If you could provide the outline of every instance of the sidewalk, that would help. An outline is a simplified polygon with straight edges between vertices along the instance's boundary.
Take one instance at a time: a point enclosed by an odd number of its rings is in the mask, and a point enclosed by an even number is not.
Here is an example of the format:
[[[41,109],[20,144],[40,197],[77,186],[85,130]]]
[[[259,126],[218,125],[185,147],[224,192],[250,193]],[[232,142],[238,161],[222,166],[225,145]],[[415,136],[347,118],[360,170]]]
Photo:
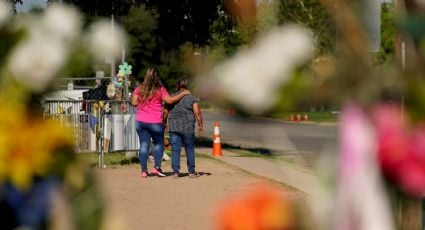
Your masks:
[[[312,171],[293,163],[282,161],[275,161],[257,157],[240,157],[235,153],[229,151],[223,150],[223,156],[219,157],[215,157],[215,159],[222,161],[226,163],[240,168],[256,175],[268,178],[294,188],[306,194],[307,201],[310,203],[315,203],[323,201],[323,186],[318,175]],[[197,148],[195,152],[206,155],[212,156],[212,148]]]

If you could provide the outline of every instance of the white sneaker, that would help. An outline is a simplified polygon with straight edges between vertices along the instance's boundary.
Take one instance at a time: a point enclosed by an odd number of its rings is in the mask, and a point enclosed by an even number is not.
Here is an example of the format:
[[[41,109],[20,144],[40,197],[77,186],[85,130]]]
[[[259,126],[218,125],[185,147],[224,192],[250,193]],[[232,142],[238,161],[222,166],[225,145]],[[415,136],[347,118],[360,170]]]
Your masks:
[[[170,158],[165,152],[163,155],[163,159],[161,160],[166,161],[170,160]]]

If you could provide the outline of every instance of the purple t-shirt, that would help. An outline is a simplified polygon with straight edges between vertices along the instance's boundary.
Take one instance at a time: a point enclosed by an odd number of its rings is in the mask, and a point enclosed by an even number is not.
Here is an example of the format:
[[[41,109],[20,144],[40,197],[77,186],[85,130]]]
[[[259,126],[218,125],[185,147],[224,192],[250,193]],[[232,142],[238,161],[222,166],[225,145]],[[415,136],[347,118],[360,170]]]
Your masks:
[[[162,99],[168,96],[169,96],[169,94],[167,90],[163,87],[161,87],[148,101],[144,102],[144,103],[139,100],[139,101],[136,112],[136,118],[135,116],[136,121],[139,121],[147,123],[163,123]],[[136,87],[134,91],[133,90],[133,95],[138,95],[139,91],[140,91],[140,87]]]

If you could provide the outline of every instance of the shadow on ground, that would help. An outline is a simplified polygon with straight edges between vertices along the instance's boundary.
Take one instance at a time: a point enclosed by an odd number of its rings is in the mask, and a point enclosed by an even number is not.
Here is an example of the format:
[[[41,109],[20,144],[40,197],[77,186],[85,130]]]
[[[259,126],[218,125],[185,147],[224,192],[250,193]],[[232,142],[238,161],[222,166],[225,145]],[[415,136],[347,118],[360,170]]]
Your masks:
[[[221,143],[221,145],[223,149],[234,150],[242,150],[251,152],[255,153],[259,153],[259,154],[272,156],[273,155],[271,151],[269,149],[263,148],[244,148],[239,145],[234,145],[225,143]],[[203,147],[212,147],[213,145],[213,141],[210,139],[202,137],[197,137],[195,141],[196,146]]]

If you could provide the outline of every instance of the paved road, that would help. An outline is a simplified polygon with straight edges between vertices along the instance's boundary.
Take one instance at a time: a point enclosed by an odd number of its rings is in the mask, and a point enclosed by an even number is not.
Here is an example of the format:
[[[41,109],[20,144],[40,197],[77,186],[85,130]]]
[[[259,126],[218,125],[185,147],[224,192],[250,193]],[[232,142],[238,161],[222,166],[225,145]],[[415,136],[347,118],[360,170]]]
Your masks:
[[[326,145],[330,144],[336,140],[337,132],[337,125],[320,125],[308,123],[285,122],[273,119],[255,118],[248,118],[237,116],[231,116],[221,113],[216,113],[205,111],[203,112],[205,133],[202,135],[209,138],[213,137],[214,121],[219,121],[220,126],[221,142],[230,144],[244,148],[260,150],[264,152],[283,153],[317,153],[323,150]]]

